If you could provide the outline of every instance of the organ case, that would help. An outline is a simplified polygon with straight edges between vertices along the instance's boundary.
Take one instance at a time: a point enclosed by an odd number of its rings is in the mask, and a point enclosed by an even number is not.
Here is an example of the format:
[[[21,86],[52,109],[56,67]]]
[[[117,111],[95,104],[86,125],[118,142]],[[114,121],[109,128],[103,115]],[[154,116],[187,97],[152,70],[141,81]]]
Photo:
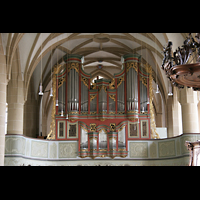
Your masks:
[[[152,103],[152,92],[150,92],[152,77],[152,71],[150,66],[146,65],[146,68],[142,68],[140,64],[141,56],[137,54],[128,54],[123,56],[123,67],[120,73],[114,74],[113,80],[101,79],[96,80],[91,84],[91,74],[86,73],[83,69],[81,59],[82,61],[82,56],[78,55],[68,55],[64,57],[65,62],[65,66],[55,66],[54,77],[56,94],[54,101],[58,102],[58,106],[52,112],[52,121],[55,121],[55,140],[78,140],[78,152],[80,157],[93,157],[91,158],[109,156],[113,158],[117,156],[126,157],[128,152],[127,149],[128,140],[137,140],[150,139],[152,132],[150,128],[153,119],[150,111],[150,107]],[[77,123],[77,131],[73,133],[76,134],[73,138],[69,136],[67,128],[73,123]],[[54,131],[51,131],[47,139],[50,139]],[[65,133],[60,134],[61,127]],[[60,125],[60,121],[67,123]]]

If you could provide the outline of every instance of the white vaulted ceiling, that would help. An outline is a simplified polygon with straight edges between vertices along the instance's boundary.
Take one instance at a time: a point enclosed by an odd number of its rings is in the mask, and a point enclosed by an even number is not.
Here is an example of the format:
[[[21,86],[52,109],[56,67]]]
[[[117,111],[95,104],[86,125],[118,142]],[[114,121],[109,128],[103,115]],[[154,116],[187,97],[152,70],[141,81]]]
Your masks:
[[[53,67],[58,62],[62,62],[62,58],[66,53],[84,55],[84,70],[94,75],[98,72],[97,66],[100,64],[103,66],[102,73],[111,76],[115,73],[121,71],[121,56],[128,53],[136,53],[142,55],[142,63],[148,62],[153,68],[153,69],[157,74],[158,80],[162,87],[165,94],[167,94],[168,83],[164,73],[160,68],[163,58],[162,49],[163,45],[166,45],[168,40],[174,41],[173,50],[182,44],[187,35],[186,33],[100,33],[26,33],[1,33],[3,46],[7,61],[7,69],[8,79],[10,79],[13,59],[16,51],[18,52],[21,68],[21,72],[24,76],[24,85],[27,90],[31,77],[34,77],[34,89],[37,94],[40,81],[41,81],[41,59],[42,61],[42,66],[43,82],[46,80],[50,80],[49,76],[51,69],[51,62]]]

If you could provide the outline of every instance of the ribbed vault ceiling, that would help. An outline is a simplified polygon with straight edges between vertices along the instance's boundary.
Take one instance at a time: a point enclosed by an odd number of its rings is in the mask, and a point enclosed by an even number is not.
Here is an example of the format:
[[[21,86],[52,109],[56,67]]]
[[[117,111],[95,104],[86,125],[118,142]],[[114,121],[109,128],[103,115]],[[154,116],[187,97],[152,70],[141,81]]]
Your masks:
[[[168,83],[164,73],[160,68],[163,59],[162,48],[166,44],[168,40],[172,40],[174,49],[181,45],[186,37],[188,33],[1,33],[4,50],[7,60],[7,69],[8,79],[9,81],[12,68],[13,57],[17,51],[18,58],[20,65],[20,69],[24,82],[25,87],[27,90],[32,76],[34,79],[34,86],[35,94],[37,94],[40,81],[41,81],[41,67],[42,69],[42,76],[43,84],[47,86],[51,78],[51,67],[58,63],[63,62],[62,57],[67,54],[78,54],[84,56],[84,70],[94,76],[100,74],[107,78],[112,77],[113,74],[121,70],[121,56],[128,53],[136,53],[142,55],[142,64],[149,63],[153,68],[155,77],[157,73],[157,80],[164,95],[166,95],[168,91]],[[96,67],[100,64],[104,67],[100,70]]]

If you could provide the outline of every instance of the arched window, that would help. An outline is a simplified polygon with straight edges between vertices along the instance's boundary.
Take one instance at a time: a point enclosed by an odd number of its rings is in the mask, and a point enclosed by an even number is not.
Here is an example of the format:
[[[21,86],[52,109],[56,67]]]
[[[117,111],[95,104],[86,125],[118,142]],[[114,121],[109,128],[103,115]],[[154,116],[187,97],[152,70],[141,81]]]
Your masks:
[[[105,78],[102,76],[98,76],[98,80],[99,79]],[[96,81],[97,79],[97,77],[95,77],[92,81],[93,84],[95,79]]]

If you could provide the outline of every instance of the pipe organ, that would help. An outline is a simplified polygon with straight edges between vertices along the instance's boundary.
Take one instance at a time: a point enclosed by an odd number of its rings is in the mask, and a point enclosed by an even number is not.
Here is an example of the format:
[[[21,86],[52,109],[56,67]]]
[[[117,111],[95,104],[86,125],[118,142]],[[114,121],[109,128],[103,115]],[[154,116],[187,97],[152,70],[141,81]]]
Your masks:
[[[93,84],[91,81],[91,74],[86,73],[83,69],[81,60],[83,56],[77,55],[70,55],[64,56],[65,65],[58,65],[54,67],[53,80],[53,89],[54,93],[53,100],[51,131],[48,135],[47,139],[64,140],[74,140],[78,141],[78,154],[81,158],[88,157],[94,158],[97,157],[126,157],[128,153],[128,141],[135,140],[145,140],[155,138],[155,124],[153,114],[153,110],[151,113],[152,99],[152,68],[148,64],[144,69],[140,64],[141,55],[136,54],[128,54],[123,56],[123,66],[121,72],[114,75],[112,80],[102,79],[95,80]]]

